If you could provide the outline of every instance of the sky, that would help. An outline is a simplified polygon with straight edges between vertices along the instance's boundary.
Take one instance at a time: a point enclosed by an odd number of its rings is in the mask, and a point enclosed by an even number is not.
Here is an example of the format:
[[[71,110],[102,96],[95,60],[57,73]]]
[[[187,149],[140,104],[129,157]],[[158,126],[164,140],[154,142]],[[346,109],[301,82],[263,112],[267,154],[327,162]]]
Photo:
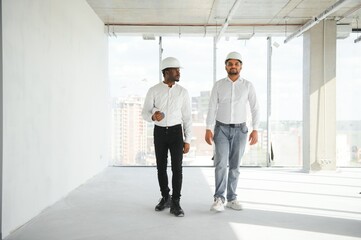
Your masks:
[[[109,77],[112,97],[145,96],[148,89],[159,82],[159,40],[144,40],[140,37],[110,37],[109,42]],[[272,81],[271,90],[272,118],[282,120],[302,120],[302,87],[303,38],[299,37],[283,45],[284,37],[272,38],[272,43],[279,43],[272,46]],[[213,38],[207,37],[162,37],[163,58],[170,56],[178,58],[182,65],[181,76],[179,84],[187,88],[192,97],[199,96],[201,91],[210,91],[213,84]],[[217,45],[216,78],[217,80],[227,76],[224,67],[224,60],[227,54],[232,51],[237,51],[241,53],[243,60],[243,68],[240,75],[254,84],[261,107],[261,119],[265,121],[267,110],[267,38],[254,38],[250,40],[238,40],[234,37],[227,40],[221,39]],[[354,33],[352,37],[337,42],[337,116],[338,120],[361,120],[361,111],[351,110],[358,106],[358,98],[361,87],[361,42],[356,44],[352,41],[357,37]]]

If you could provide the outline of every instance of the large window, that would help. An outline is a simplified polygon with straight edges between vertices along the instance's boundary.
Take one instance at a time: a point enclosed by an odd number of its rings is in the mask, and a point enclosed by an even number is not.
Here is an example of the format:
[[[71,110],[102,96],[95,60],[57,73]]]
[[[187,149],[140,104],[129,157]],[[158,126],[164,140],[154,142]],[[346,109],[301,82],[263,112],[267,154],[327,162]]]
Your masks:
[[[216,55],[218,59],[213,60],[213,38],[187,37],[163,37],[162,41],[163,57],[173,56],[178,58],[182,64],[180,84],[189,90],[192,100],[193,136],[190,153],[184,157],[184,165],[209,166],[213,165],[212,159],[213,148],[205,143],[204,139],[205,127],[205,122],[210,94],[214,79],[214,60],[216,64],[216,81],[226,76],[224,65],[225,56],[232,51],[239,51],[243,57],[243,67],[241,75],[254,84],[261,107],[261,125],[259,131],[259,143],[254,146],[247,146],[245,155],[242,160],[242,166],[302,166],[302,160],[302,49],[303,45],[302,36],[282,45],[284,38],[272,38],[272,63],[271,86],[267,86],[267,38],[253,38],[249,40],[239,40],[235,38],[221,39],[217,46]],[[159,68],[159,39],[153,40],[144,40],[140,37],[119,37],[109,39],[109,70],[111,85],[111,95],[113,99],[113,136],[112,157],[114,165],[155,165],[153,141],[153,124],[146,122],[140,117],[145,95],[149,88],[160,81]],[[352,34],[349,38],[337,41],[337,166],[361,166],[361,111],[359,111],[359,89],[361,89],[361,43],[353,43],[358,34]],[[273,159],[269,164],[267,156],[267,141],[269,136],[272,146]],[[267,132],[267,106],[271,106],[270,125],[270,133]],[[270,87],[271,101],[267,104],[267,87]]]
[[[355,34],[351,34],[348,38],[337,41],[337,66],[336,73],[337,79],[336,83],[337,105],[336,117],[337,123],[337,135],[336,139],[337,153],[337,165],[349,167],[354,166],[361,167],[361,118],[360,103],[361,75],[361,42],[354,44],[354,40],[359,35]]]

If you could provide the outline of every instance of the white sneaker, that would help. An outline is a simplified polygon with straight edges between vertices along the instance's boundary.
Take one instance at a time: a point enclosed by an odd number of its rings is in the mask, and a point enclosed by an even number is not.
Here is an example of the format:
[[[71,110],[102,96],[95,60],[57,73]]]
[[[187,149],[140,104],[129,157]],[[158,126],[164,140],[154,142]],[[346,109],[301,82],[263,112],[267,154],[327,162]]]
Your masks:
[[[240,202],[236,200],[232,200],[234,201],[227,202],[226,207],[236,210],[242,210],[242,206]]]
[[[221,198],[215,198],[214,202],[211,207],[210,210],[211,211],[219,212],[224,211],[224,204]]]

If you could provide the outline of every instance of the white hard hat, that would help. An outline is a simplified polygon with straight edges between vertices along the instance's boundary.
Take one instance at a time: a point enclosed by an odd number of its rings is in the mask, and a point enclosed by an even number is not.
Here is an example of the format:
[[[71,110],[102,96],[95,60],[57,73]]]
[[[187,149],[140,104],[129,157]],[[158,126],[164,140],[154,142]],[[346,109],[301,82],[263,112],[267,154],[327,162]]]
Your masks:
[[[242,57],[240,53],[236,52],[230,52],[227,56],[225,61],[229,60],[230,59],[235,59],[240,61],[241,63],[242,61]]]
[[[168,57],[164,59],[163,59],[161,63],[161,70],[163,70],[167,68],[181,68],[180,63],[176,58],[172,57]]]

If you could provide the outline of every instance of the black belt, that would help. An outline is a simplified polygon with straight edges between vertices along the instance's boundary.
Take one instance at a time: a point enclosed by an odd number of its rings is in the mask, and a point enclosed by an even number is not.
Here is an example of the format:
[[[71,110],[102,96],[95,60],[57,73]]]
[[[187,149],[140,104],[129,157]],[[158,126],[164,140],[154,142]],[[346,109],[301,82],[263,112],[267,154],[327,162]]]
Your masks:
[[[244,123],[234,124],[227,124],[217,121],[216,120],[216,125],[226,126],[228,127],[235,128],[239,128],[245,125],[245,121]]]
[[[177,124],[179,125],[167,126],[163,127],[161,126],[155,125],[155,128],[166,129],[172,129],[181,128],[181,124]]]

